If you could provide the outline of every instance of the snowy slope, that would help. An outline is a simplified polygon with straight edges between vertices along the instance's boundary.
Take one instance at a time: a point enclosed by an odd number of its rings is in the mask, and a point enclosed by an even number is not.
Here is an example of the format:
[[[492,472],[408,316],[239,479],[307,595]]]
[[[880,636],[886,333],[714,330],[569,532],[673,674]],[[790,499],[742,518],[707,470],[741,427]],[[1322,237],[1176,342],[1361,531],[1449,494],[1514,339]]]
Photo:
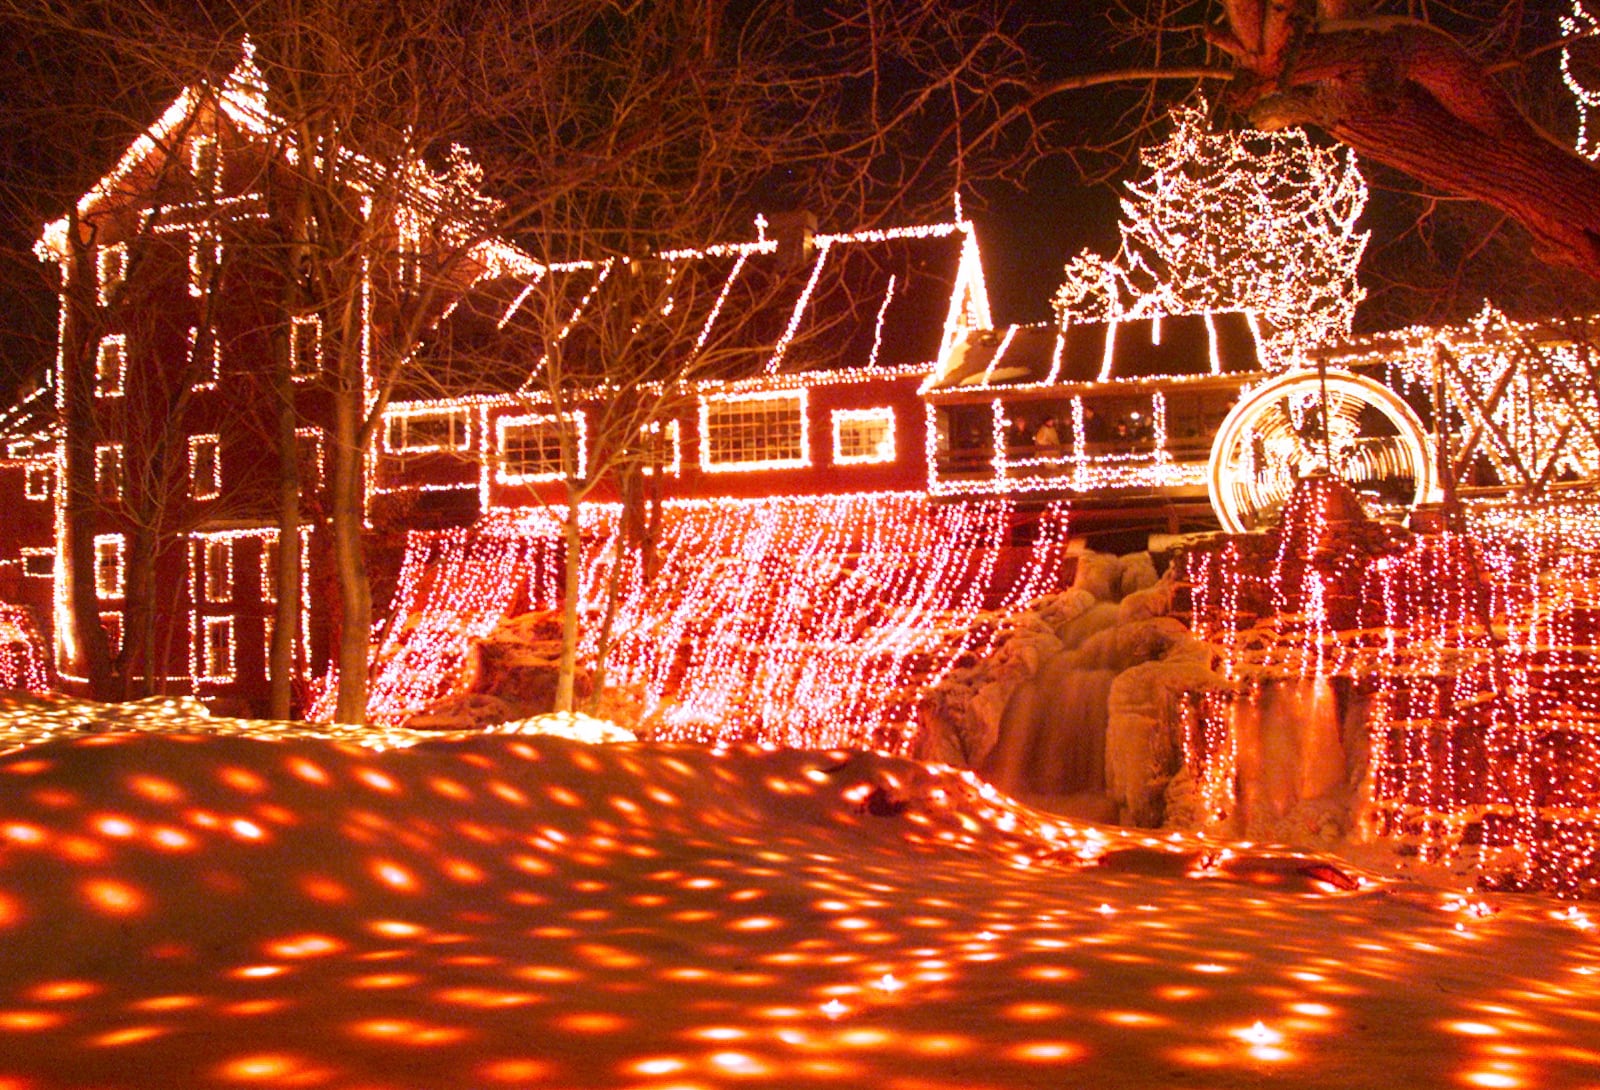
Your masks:
[[[108,733],[62,737],[0,756],[0,1090],[96,1087],[418,1087],[857,1088],[956,1090],[1009,1087],[1557,1087],[1600,1084],[1600,951],[1586,914],[1551,900],[1502,896],[1489,905],[1373,878],[1303,854],[1066,825],[1010,803],[968,777],[895,759],[839,753],[736,751],[511,737],[455,738],[384,752],[315,739]]]

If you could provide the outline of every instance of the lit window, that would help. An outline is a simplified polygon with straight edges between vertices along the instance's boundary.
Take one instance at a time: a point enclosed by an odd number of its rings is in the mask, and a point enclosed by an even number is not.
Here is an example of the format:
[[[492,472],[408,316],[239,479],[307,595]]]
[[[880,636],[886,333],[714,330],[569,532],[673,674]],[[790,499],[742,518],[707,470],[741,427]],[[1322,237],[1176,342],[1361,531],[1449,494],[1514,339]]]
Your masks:
[[[278,581],[278,540],[274,538],[266,538],[262,540],[260,556],[260,595],[263,602],[273,603],[277,601],[276,589]]]
[[[127,257],[126,245],[121,242],[102,247],[97,254],[97,274],[99,301],[102,306],[110,305],[126,277]]]
[[[111,656],[115,657],[121,653],[123,640],[123,615],[119,612],[101,612],[99,616],[99,622],[106,637],[108,650]]]
[[[199,298],[214,286],[213,281],[221,264],[222,246],[220,239],[206,230],[190,235],[189,268],[189,292],[192,297]]]
[[[393,412],[387,419],[387,446],[391,451],[418,453],[422,452],[463,450],[470,445],[470,423],[469,410],[462,408],[403,410]]]
[[[55,557],[54,550],[42,548],[25,548],[22,552],[22,567],[24,576],[35,578],[53,578]]]
[[[678,421],[674,420],[665,423],[655,422],[645,425],[641,433],[641,443],[644,469],[646,473],[664,472],[674,476],[679,474],[681,467],[681,429]]]
[[[301,379],[314,377],[321,372],[323,360],[322,325],[320,315],[292,317],[290,331],[290,365],[292,377]]]
[[[296,429],[296,442],[297,471],[302,488],[320,486],[324,473],[322,441],[317,429]]]
[[[101,535],[94,538],[95,560],[95,579],[97,595],[100,599],[114,599],[122,597],[124,590],[125,563],[124,558],[124,538],[120,535]]]
[[[832,413],[833,431],[833,462],[838,465],[881,463],[893,462],[895,457],[894,412],[890,407],[864,410],[839,410]]]
[[[202,619],[202,632],[203,676],[207,679],[217,681],[233,680],[235,670],[233,619],[226,617],[207,617]]]
[[[126,369],[126,354],[125,335],[113,334],[105,337],[100,341],[96,358],[95,389],[96,396],[105,397],[122,396],[124,392]]]
[[[203,541],[204,572],[204,596],[207,601],[214,602],[228,601],[232,597],[233,575],[233,557],[232,540],[224,538],[210,538]]]
[[[115,501],[122,498],[124,483],[124,472],[123,449],[121,444],[104,444],[97,446],[95,454],[95,470],[96,492],[99,499],[106,501]]]
[[[747,470],[808,466],[806,430],[806,405],[804,391],[791,393],[768,393],[748,395],[717,395],[701,401],[701,466],[708,471]]]
[[[198,329],[190,327],[187,332],[187,350],[194,389],[214,389],[220,378],[220,347],[214,330],[209,330],[203,340]]]
[[[53,467],[46,465],[31,465],[26,468],[25,479],[25,495],[29,500],[47,500],[51,498],[54,475]]]
[[[497,422],[498,438],[498,479],[503,483],[522,483],[532,481],[561,479],[569,474],[580,478],[586,470],[586,448],[583,413],[579,412],[567,423],[554,416],[501,417]]]
[[[220,456],[220,438],[216,435],[198,435],[189,438],[190,496],[197,500],[213,499],[221,493],[222,471]]]
[[[213,195],[218,191],[220,183],[219,158],[219,151],[215,137],[204,136],[196,139],[191,146],[191,156],[190,163],[196,187],[202,195]]]

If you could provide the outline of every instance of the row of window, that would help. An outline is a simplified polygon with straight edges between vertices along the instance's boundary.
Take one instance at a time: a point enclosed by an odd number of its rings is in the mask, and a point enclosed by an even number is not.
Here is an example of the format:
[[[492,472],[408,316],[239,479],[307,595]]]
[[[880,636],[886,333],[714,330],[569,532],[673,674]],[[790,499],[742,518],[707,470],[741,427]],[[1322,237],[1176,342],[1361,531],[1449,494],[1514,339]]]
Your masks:
[[[321,372],[323,356],[321,318],[314,315],[291,319],[289,346],[291,374],[297,381],[314,377]],[[105,335],[99,343],[96,357],[94,390],[97,397],[122,397],[126,393],[128,352],[125,333]],[[215,389],[220,376],[221,360],[220,345],[214,331],[201,338],[199,329],[191,326],[187,331],[187,358],[195,389]]]
[[[200,578],[197,597],[207,602],[222,603],[233,601],[236,593],[234,577],[234,539],[223,537],[200,538],[197,555]],[[98,599],[114,600],[124,597],[126,573],[126,543],[122,534],[104,534],[95,537],[95,583]],[[276,600],[278,545],[276,538],[263,536],[260,540],[259,559],[259,600],[268,604]],[[50,578],[54,576],[55,549],[25,548],[22,555],[23,574],[28,577]]]
[[[196,501],[214,499],[222,493],[223,476],[219,434],[203,434],[188,437],[188,496]],[[103,501],[114,502],[123,499],[126,489],[126,471],[123,443],[98,444],[95,453],[95,480],[97,497]],[[298,457],[302,485],[320,485],[323,474],[321,440],[315,429],[301,429],[297,431]],[[31,499],[49,499],[52,475],[48,467],[29,467],[26,478],[26,495]]]
[[[191,667],[197,680],[212,682],[226,682],[236,678],[236,658],[235,623],[233,617],[199,617],[195,660]],[[100,626],[106,635],[109,653],[114,657],[120,653],[123,640],[123,614],[117,610],[99,613]],[[264,646],[271,646],[272,617],[262,618],[264,629]]]
[[[702,468],[711,472],[808,466],[805,391],[708,397],[701,402]],[[552,415],[509,416],[496,419],[497,474],[502,483],[523,483],[585,473],[587,435],[585,415],[579,411],[566,420]],[[463,407],[398,410],[387,418],[387,449],[397,453],[472,450],[471,411]],[[859,410],[837,410],[832,413],[834,465],[889,463],[895,459],[894,410],[888,407]],[[681,464],[681,439],[678,421],[651,424],[641,436],[640,453],[650,468],[676,474]]]

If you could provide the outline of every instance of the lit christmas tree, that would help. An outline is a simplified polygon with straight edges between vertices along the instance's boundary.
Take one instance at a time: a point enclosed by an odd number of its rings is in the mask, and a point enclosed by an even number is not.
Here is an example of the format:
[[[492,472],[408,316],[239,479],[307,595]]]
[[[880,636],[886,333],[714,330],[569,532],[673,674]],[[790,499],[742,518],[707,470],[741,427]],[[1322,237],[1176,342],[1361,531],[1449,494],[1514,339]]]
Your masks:
[[[1270,362],[1287,363],[1301,346],[1347,335],[1362,292],[1355,275],[1369,235],[1355,226],[1367,200],[1367,187],[1350,152],[1313,147],[1303,132],[1210,132],[1204,101],[1174,111],[1175,130],[1165,141],[1140,152],[1146,176],[1127,186],[1130,195],[1122,200],[1121,248],[1113,259],[1085,252],[1069,261],[1055,303],[1060,322],[1104,321],[1240,309],[1255,313]]]

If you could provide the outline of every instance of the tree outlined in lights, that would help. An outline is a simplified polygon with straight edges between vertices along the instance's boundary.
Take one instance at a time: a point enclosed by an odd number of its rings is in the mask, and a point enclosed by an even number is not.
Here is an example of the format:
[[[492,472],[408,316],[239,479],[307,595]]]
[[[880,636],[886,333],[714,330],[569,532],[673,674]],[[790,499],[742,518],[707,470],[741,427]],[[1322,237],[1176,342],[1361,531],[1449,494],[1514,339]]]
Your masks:
[[[1314,147],[1302,132],[1213,132],[1205,101],[1174,110],[1174,129],[1167,139],[1140,151],[1145,176],[1127,185],[1129,196],[1122,198],[1121,247],[1112,259],[1086,251],[1069,261],[1054,303],[1061,323],[1109,321],[1240,309],[1252,312],[1262,324],[1266,350],[1279,362],[1288,362],[1298,346],[1348,335],[1356,307],[1364,294],[1354,279],[1369,236],[1355,225],[1367,201],[1367,187],[1351,153]]]

